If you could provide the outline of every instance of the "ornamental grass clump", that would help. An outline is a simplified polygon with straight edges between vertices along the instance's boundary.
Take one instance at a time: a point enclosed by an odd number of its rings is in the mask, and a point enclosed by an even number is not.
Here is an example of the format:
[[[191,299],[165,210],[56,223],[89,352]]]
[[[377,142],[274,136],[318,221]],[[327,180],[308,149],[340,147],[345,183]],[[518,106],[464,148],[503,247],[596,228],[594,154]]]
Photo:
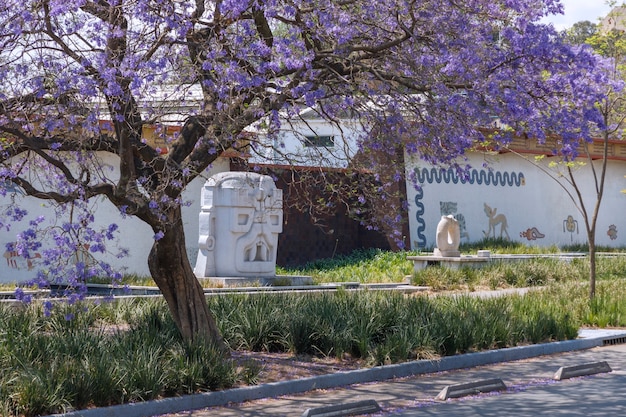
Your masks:
[[[539,298],[516,296],[482,299],[467,295],[431,297],[414,296],[378,291],[351,291],[343,290],[335,293],[285,294],[241,294],[209,299],[210,308],[220,317],[220,328],[231,347],[243,347],[247,349],[278,351],[343,358],[347,355],[373,364],[381,364],[442,355],[446,355],[546,341],[575,338],[578,325],[566,311]]]
[[[552,299],[558,300],[560,308],[569,308],[571,312],[583,326],[598,327],[626,327],[626,295],[624,288],[626,281],[624,278],[620,279],[611,278],[602,281],[598,281],[596,297],[589,301],[588,286],[580,283],[571,282],[553,290],[559,294]]]
[[[237,367],[211,344],[203,341],[183,341],[163,301],[135,301],[126,305],[122,302],[93,307],[87,310],[82,306],[55,306],[49,316],[45,317],[43,306],[36,304],[15,308],[0,306],[0,408],[5,416],[31,416],[62,412],[74,409],[104,406],[231,387],[239,378]],[[112,311],[119,308],[119,316]],[[129,320],[122,320],[120,316],[126,316]]]
[[[218,325],[228,346],[236,350],[280,352],[360,360],[365,366],[395,363],[416,359],[432,359],[440,356],[576,338],[579,326],[626,326],[626,287],[622,278],[599,281],[597,298],[589,303],[586,283],[573,281],[555,282],[523,294],[480,299],[469,294],[433,295],[411,295],[375,290],[304,293],[225,294],[208,298],[209,308],[220,318]],[[215,346],[202,340],[187,343],[182,339],[163,301],[158,299],[133,299],[95,305],[54,306],[51,310],[38,303],[16,307],[0,306],[0,411],[3,416],[30,416],[222,389],[239,382],[253,384],[259,382],[260,365],[253,361],[235,364]]]

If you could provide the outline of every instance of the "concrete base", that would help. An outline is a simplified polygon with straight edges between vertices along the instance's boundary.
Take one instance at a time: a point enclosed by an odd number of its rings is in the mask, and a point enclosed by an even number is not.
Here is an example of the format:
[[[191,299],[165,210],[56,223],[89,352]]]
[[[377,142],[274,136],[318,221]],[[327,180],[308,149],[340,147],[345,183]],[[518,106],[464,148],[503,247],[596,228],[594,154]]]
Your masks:
[[[455,251],[451,250],[443,250],[443,251],[435,247],[434,252],[434,256],[441,257],[460,257],[461,255],[460,251],[456,250]]]
[[[237,287],[260,286],[297,286],[312,285],[313,281],[311,276],[280,275],[278,276],[244,277],[207,277],[197,278],[202,282],[208,282],[216,287]]]
[[[423,269],[430,265],[440,265],[452,269],[458,269],[463,266],[475,267],[479,267],[491,261],[490,258],[482,257],[463,256],[455,257],[428,256],[409,256],[406,258],[414,263],[414,271],[418,271]]]
[[[452,269],[458,269],[463,266],[476,267],[480,267],[485,265],[490,262],[517,262],[540,258],[552,258],[561,260],[565,262],[570,262],[574,259],[579,259],[588,256],[584,253],[568,253],[546,254],[491,254],[489,250],[479,250],[477,255],[462,255],[454,257],[437,255],[437,248],[433,253],[416,256],[407,256],[407,260],[413,261],[415,272],[425,268],[430,265],[440,265]]]
[[[506,391],[507,387],[502,380],[498,378],[491,379],[472,382],[456,384],[447,386],[435,397],[435,400],[441,401],[445,401],[452,398],[458,398],[471,395],[476,395],[482,393],[487,393],[497,391]]]

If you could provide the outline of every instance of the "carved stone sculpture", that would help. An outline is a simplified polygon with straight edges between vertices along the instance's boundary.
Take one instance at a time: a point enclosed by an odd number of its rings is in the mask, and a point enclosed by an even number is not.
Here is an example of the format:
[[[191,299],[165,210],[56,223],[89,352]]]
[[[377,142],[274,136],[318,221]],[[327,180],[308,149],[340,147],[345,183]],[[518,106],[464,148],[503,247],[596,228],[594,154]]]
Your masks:
[[[252,277],[275,276],[276,259],[278,236],[282,231],[283,220],[282,203],[282,191],[277,189],[271,177],[255,173],[239,172],[223,172],[215,175],[208,179],[201,192],[202,207],[199,217],[199,251],[194,272],[198,277]]]
[[[434,251],[434,256],[451,257],[460,257],[460,251],[458,250],[460,243],[460,226],[457,220],[451,214],[446,216],[442,216],[440,221],[438,224],[436,232],[436,241],[437,247]]]

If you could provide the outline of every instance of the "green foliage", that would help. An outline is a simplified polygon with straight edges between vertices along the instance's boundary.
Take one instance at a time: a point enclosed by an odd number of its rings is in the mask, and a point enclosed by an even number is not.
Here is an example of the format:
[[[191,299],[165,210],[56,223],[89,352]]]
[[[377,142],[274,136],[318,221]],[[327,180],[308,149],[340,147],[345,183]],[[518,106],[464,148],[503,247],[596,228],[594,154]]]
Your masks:
[[[588,262],[584,258],[564,261],[552,256],[517,262],[493,262],[484,268],[453,270],[430,266],[414,276],[414,282],[441,290],[537,286],[525,295],[482,299],[468,295],[407,295],[374,290],[315,293],[291,293],[227,294],[208,298],[208,302],[226,342],[232,349],[277,352],[360,359],[371,366],[518,345],[576,338],[579,326],[626,327],[626,256],[618,252],[598,256],[598,296],[590,303],[586,281]],[[37,303],[16,307],[0,306],[0,414],[10,416],[29,416],[186,394],[229,387],[239,380],[249,385],[257,383],[261,366],[253,360],[238,365],[226,358],[213,345],[198,341],[187,343],[182,340],[162,300],[138,298],[94,305],[54,306],[51,317],[44,317],[43,307]],[[353,269],[373,270],[412,268],[406,252],[388,254],[378,251],[361,251],[347,257],[310,264],[307,271],[349,271]],[[498,249],[481,244],[477,248],[529,254],[528,248],[501,241]]]
[[[556,253],[561,252],[557,246],[542,247],[544,246],[530,246],[518,241],[513,241],[503,238],[493,238],[489,237],[481,240],[469,243],[464,243],[460,245],[460,251],[468,254],[475,253],[479,250],[489,250],[495,254],[539,254]]]
[[[239,378],[235,365],[209,344],[198,341],[189,343],[182,340],[162,301],[131,301],[132,310],[123,302],[97,306],[82,312],[84,306],[72,306],[58,309],[48,318],[44,317],[42,307],[35,305],[16,309],[0,305],[0,407],[3,415],[20,415],[29,416],[63,412],[70,409],[109,405],[158,398],[162,396],[186,394],[232,386]],[[128,322],[108,320],[125,315],[132,319]],[[66,320],[67,315],[79,312],[72,320]],[[119,307],[122,313],[112,313]]]
[[[494,263],[480,269],[464,268],[459,271],[453,271],[442,268],[428,268],[413,276],[413,284],[429,286],[436,290],[485,287],[486,288],[498,288],[516,286],[542,285],[548,282],[580,278],[583,273],[588,276],[587,262],[575,260],[572,266],[556,260],[530,259],[516,264]],[[337,283],[348,282],[371,283],[400,283],[408,276],[414,275],[412,265],[405,257],[417,254],[409,251],[390,252],[377,249],[359,249],[348,255],[313,261],[299,268],[289,269],[277,267],[278,275],[311,275],[316,283]],[[500,238],[487,238],[480,241],[461,245],[460,250],[465,254],[474,254],[479,250],[488,249],[494,254],[511,254],[542,255],[574,252],[586,253],[588,249],[587,245],[578,244],[561,247],[553,246],[546,247],[532,246]],[[619,258],[619,249],[608,247],[597,247],[598,252],[602,252],[598,264],[598,276],[607,275],[623,275],[621,271],[626,271],[626,255]],[[151,278],[134,275],[124,276],[123,284],[130,285],[155,286]],[[607,259],[604,254],[614,254],[616,259]],[[279,285],[286,283],[279,281]]]
[[[412,271],[412,264],[406,260],[406,256],[416,253],[402,251],[396,252],[384,251],[377,249],[359,249],[348,255],[338,256],[334,258],[317,260],[309,263],[300,268],[294,269],[279,269],[279,273],[298,275],[311,275],[316,283],[341,282],[358,282],[362,283],[385,282],[401,282],[405,276],[410,275]]]
[[[588,37],[585,42],[591,46],[596,52],[606,57],[610,57],[615,59],[618,61],[622,61],[626,55],[626,37],[623,31],[614,29],[606,32],[597,32]]]
[[[471,277],[475,276],[470,268],[463,268],[456,270],[439,266],[433,266],[421,270],[415,273],[412,279],[412,284],[419,286],[427,286],[436,291],[443,290],[453,290],[460,289],[466,284],[470,283]]]
[[[570,302],[567,304],[563,303],[562,308],[569,308],[573,310],[579,320],[583,325],[595,327],[626,327],[626,280],[622,279],[603,280],[598,282],[596,297],[590,301],[587,295],[588,286],[575,283],[571,283],[563,287],[562,291],[570,293]]]
[[[374,291],[340,291],[335,293],[293,294],[256,294],[216,297],[210,299],[210,307],[220,319],[225,338],[233,345],[249,347],[253,346],[258,350],[276,349],[301,354],[342,357],[346,355],[364,360],[372,364],[383,364],[436,355],[451,355],[464,352],[515,345],[524,343],[575,338],[578,324],[560,308],[547,308],[545,303],[534,301],[529,305],[523,297],[508,297],[483,299],[467,296],[445,297],[408,297],[402,294]],[[241,313],[242,305],[265,306],[265,328],[270,329],[262,343],[258,343],[259,313]]]
[[[414,273],[412,280],[414,285],[427,286],[436,291],[447,290],[486,288],[493,289],[502,288],[542,286],[550,283],[584,279],[588,269],[586,259],[576,259],[569,261],[561,260],[557,258],[530,258],[516,261],[494,261],[478,269],[466,267],[455,270],[438,266],[429,267]]]
[[[118,285],[141,286],[156,286],[154,280],[149,276],[140,275],[136,274],[124,274]],[[96,284],[111,284],[111,277],[94,277],[89,280],[89,283]]]
[[[579,45],[583,44],[590,38],[595,35],[598,31],[598,24],[588,21],[580,21],[575,23],[572,27],[568,29],[565,33],[566,40],[570,43],[574,45]]]

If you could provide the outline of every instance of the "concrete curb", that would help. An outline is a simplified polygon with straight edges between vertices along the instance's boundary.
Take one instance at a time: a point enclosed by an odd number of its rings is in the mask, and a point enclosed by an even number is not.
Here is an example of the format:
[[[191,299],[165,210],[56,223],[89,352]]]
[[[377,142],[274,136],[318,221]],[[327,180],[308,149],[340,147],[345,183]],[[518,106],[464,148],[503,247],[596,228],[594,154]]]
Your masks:
[[[301,393],[318,389],[327,389],[356,384],[380,381],[422,374],[453,370],[531,358],[539,356],[588,349],[604,345],[606,339],[626,336],[626,332],[604,333],[600,331],[597,337],[588,333],[586,338],[510,348],[445,357],[438,360],[423,360],[331,374],[288,381],[284,381],[232,389],[143,402],[70,412],[53,416],[80,417],[145,417],[237,403],[254,400]]]

